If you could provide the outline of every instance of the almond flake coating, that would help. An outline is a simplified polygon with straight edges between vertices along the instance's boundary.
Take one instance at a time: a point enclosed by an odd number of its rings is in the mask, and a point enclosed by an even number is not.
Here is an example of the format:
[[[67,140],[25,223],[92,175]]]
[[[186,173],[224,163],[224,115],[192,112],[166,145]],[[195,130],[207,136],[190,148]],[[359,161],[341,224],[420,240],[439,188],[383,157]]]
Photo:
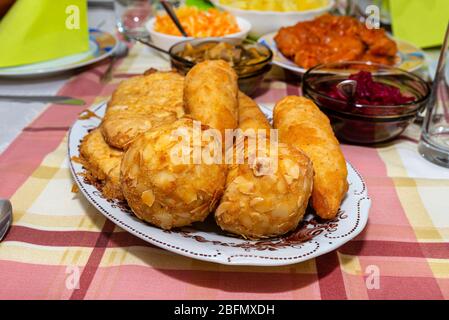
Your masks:
[[[148,130],[132,142],[124,156],[121,168],[121,182],[124,195],[129,205],[137,217],[159,227],[167,230],[177,227],[186,226],[198,221],[203,221],[216,206],[223,192],[226,176],[226,168],[221,164],[193,164],[192,162],[184,164],[173,161],[171,152],[178,142],[172,135],[177,129],[184,128],[191,138],[193,134],[193,120],[186,118],[182,118],[172,123],[167,124]],[[200,130],[206,130],[205,126]]]
[[[101,127],[104,137],[108,144],[120,149],[126,149],[129,143],[141,133],[151,128],[156,127],[162,124],[172,122],[184,115],[183,100],[184,77],[174,72],[155,72],[147,75],[136,76],[122,81],[111,97]]]

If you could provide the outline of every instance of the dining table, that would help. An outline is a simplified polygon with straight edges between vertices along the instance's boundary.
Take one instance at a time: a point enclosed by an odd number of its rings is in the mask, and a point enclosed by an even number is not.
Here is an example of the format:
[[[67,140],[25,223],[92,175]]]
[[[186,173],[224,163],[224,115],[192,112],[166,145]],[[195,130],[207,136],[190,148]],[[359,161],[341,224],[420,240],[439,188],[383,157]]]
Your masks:
[[[358,236],[341,247],[324,255],[297,264],[275,267],[233,266],[201,261],[175,254],[152,245],[121,229],[95,209],[75,187],[70,171],[67,150],[67,136],[71,126],[83,111],[107,100],[121,81],[150,69],[170,70],[170,63],[164,56],[139,43],[130,44],[129,54],[115,63],[112,80],[103,84],[100,79],[108,66],[108,60],[83,69],[44,78],[22,79],[0,78],[0,94],[30,95],[35,94],[61,95],[79,98],[87,102],[84,106],[0,101],[0,198],[10,199],[13,209],[13,224],[0,245],[0,299],[194,299],[263,299],[267,300],[290,299],[449,299],[449,170],[424,160],[417,150],[420,134],[420,123],[414,123],[398,138],[391,142],[373,146],[341,145],[345,157],[360,173],[366,183],[372,203],[366,228]],[[301,95],[301,77],[274,66],[254,95],[259,104],[272,108],[277,101],[288,95]],[[113,11],[106,8],[89,9],[89,25],[115,33]],[[432,75],[438,56],[437,51],[428,51],[428,66]]]

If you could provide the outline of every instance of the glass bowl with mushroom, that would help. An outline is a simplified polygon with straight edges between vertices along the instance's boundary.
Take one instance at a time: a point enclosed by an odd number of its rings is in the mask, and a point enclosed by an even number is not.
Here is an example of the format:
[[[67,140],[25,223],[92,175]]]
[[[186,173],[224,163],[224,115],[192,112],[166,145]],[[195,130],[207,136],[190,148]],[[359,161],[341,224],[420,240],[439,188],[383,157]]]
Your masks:
[[[273,56],[271,49],[266,45],[246,40],[231,38],[203,38],[183,41],[172,46],[169,51],[171,63],[172,67],[178,70],[180,73],[185,74],[197,63],[207,60],[224,60],[231,64],[239,78],[239,86],[242,91],[248,95],[252,95],[256,91],[266,74],[271,68],[271,63]]]

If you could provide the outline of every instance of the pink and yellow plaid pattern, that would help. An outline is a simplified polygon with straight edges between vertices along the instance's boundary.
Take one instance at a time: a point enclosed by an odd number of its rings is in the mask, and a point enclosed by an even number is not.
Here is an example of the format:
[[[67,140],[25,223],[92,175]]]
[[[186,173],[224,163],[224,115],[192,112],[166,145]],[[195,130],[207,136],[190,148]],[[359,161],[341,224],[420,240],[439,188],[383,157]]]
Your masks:
[[[0,157],[0,197],[11,199],[14,209],[14,223],[5,240],[0,243],[0,298],[71,299],[449,299],[449,175],[449,171],[428,163],[417,154],[417,128],[412,128],[395,143],[373,148],[343,145],[345,156],[362,174],[367,183],[372,202],[368,226],[362,234],[336,251],[304,263],[283,267],[233,267],[203,262],[176,255],[148,244],[123,231],[107,220],[80,195],[71,192],[73,182],[68,167],[66,137],[68,129],[82,111],[81,107],[51,105],[26,128]],[[72,79],[61,89],[60,94],[82,97],[90,104],[107,98],[121,78],[138,73],[150,67],[167,68],[167,63],[137,44],[116,71],[116,79],[106,86],[99,84],[99,77],[104,70],[104,65],[87,71]],[[260,90],[258,102],[269,105],[288,94],[300,94],[299,80],[275,68]],[[79,275],[79,285],[72,280]]]

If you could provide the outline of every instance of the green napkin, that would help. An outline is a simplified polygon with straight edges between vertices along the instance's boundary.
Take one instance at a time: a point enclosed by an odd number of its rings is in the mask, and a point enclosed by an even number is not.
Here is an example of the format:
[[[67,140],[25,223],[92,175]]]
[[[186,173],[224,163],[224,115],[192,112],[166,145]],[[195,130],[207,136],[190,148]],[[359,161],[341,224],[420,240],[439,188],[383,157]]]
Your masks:
[[[408,41],[422,48],[442,45],[446,29],[449,19],[449,0],[390,0],[390,6],[393,32],[394,36],[400,39]]]
[[[87,0],[18,0],[0,22],[0,41],[1,45],[0,56],[0,67],[16,66],[44,61],[82,52],[89,50],[89,38],[87,16]]]
[[[186,5],[189,6],[194,6],[204,10],[207,9],[214,7],[211,2],[210,2],[206,0],[186,0]]]

